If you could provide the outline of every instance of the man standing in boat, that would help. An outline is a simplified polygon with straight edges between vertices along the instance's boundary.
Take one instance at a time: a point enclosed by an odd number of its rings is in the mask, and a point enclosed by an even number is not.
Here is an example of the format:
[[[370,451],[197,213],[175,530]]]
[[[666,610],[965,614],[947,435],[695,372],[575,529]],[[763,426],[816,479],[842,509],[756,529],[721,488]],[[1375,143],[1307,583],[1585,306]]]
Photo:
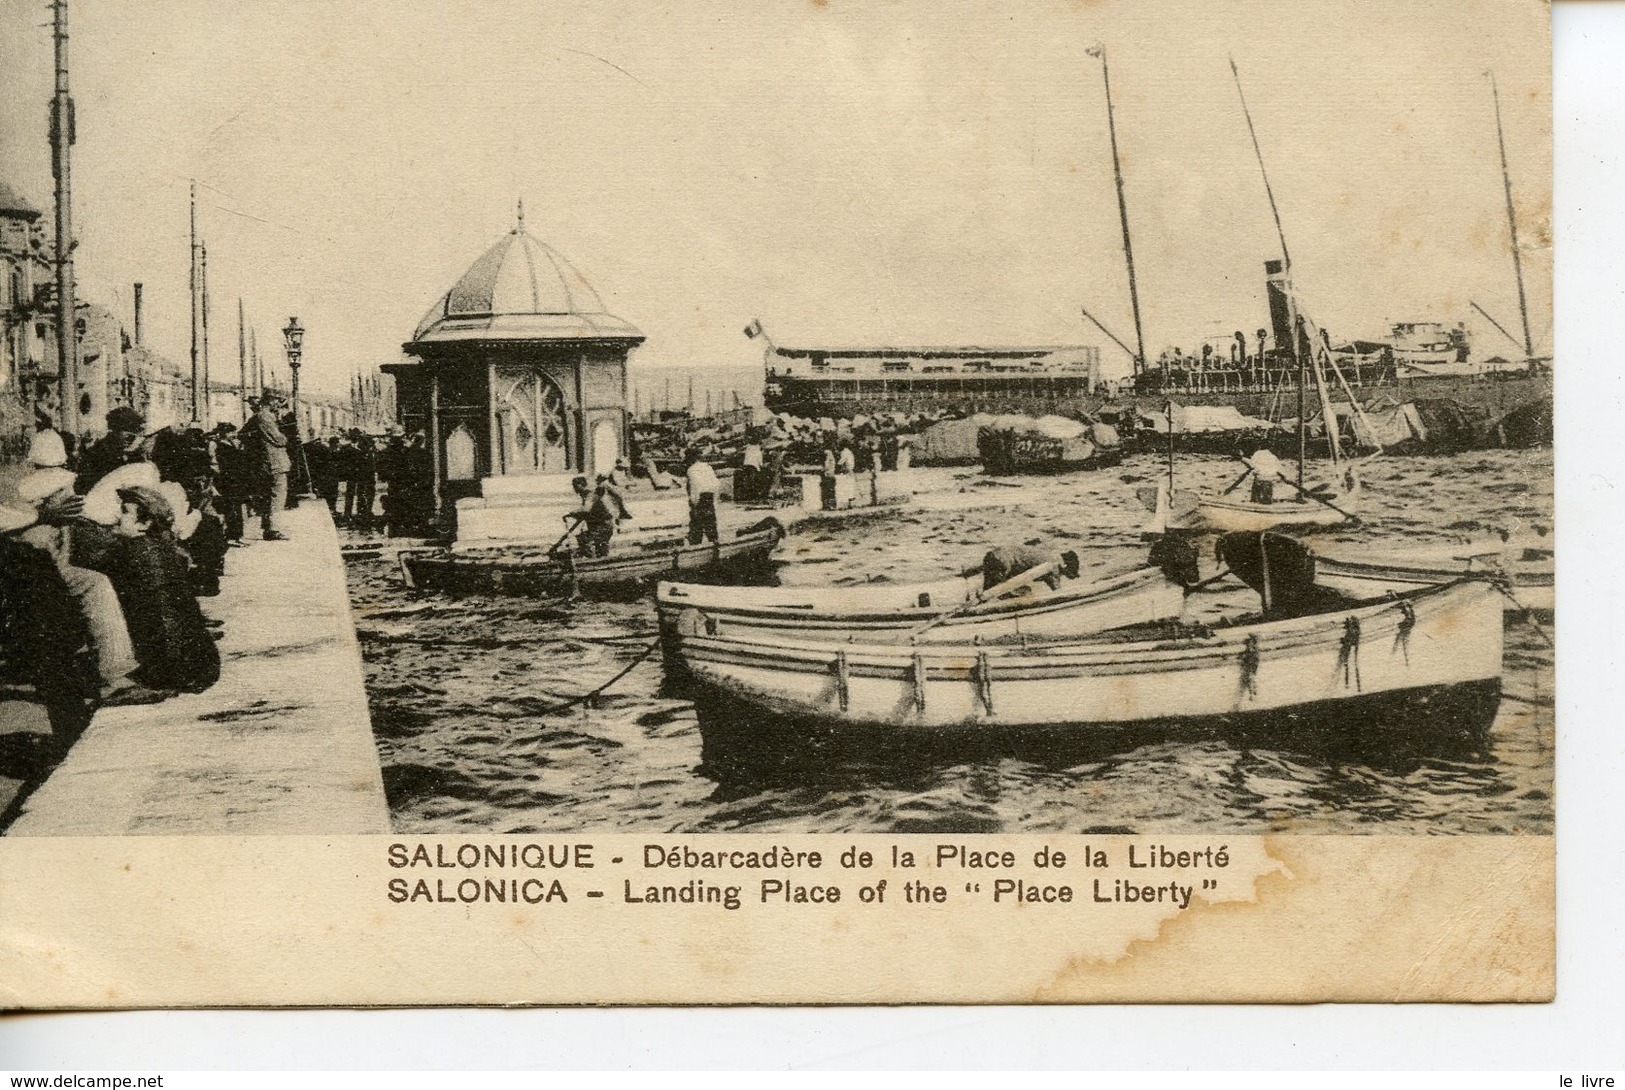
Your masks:
[[[1282,466],[1277,457],[1268,449],[1261,449],[1245,460],[1253,475],[1250,498],[1254,504],[1270,504],[1274,502],[1274,491],[1276,480],[1282,476]]]
[[[715,543],[719,541],[716,501],[720,483],[713,469],[700,456],[698,450],[690,449],[685,456],[685,471],[690,512],[688,538],[689,544],[700,544],[704,539]]]
[[[585,525],[581,540],[581,554],[588,557],[605,557],[609,555],[611,541],[618,528],[620,522],[631,517],[622,497],[608,474],[599,474],[590,501],[584,497],[585,510],[581,517]],[[576,478],[584,490],[586,478]]]

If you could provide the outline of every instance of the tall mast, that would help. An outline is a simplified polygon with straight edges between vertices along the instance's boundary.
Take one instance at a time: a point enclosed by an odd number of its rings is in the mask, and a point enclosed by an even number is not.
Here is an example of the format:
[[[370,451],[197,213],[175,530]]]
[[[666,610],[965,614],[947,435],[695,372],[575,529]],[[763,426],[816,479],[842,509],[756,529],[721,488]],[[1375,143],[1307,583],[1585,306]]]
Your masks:
[[[79,431],[78,347],[76,318],[71,207],[71,147],[75,141],[74,103],[69,93],[67,0],[54,0],[55,91],[52,103],[50,132],[53,154],[52,164],[55,181],[55,254],[58,322],[57,341],[61,425],[64,434],[77,438]]]
[[[248,419],[247,401],[249,396],[248,387],[247,348],[243,298],[239,297],[238,315],[239,323],[239,386],[240,414],[243,421]]]
[[[189,283],[191,298],[191,325],[190,348],[191,378],[191,420],[201,420],[200,399],[199,276],[198,242],[196,220],[196,183],[194,179],[190,186],[190,264]]]
[[[207,249],[205,244],[200,245],[200,285],[202,332],[202,414],[200,421],[206,428],[209,424],[212,410],[209,341],[209,306]]]
[[[1128,276],[1131,305],[1135,327],[1138,353],[1134,361],[1134,370],[1137,375],[1144,369],[1146,360],[1141,317],[1123,179],[1122,175],[1109,78],[1109,70],[1105,47],[1101,44],[1087,49],[1088,54],[1101,59],[1116,190]]]
[[[1512,256],[1517,284],[1526,359],[1532,358],[1534,354],[1521,261],[1516,219],[1497,86],[1493,71],[1489,75],[1495,109],[1498,139],[1511,241]]]
[[[1277,206],[1265,167],[1260,146],[1239,76],[1239,70],[1232,56],[1230,64],[1277,232],[1282,254],[1283,287],[1288,309],[1290,358],[1297,364],[1298,426],[1298,487],[1303,489],[1307,454],[1306,410],[1307,354],[1300,351],[1299,340],[1299,324],[1294,291],[1292,286],[1290,257]],[[1326,423],[1328,429],[1336,425],[1329,418]]]

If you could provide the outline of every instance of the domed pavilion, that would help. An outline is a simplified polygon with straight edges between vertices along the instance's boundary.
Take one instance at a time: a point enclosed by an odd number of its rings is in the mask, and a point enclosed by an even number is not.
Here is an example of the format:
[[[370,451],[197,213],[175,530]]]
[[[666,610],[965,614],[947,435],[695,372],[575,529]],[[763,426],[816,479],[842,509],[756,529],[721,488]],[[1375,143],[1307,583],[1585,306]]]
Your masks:
[[[414,359],[383,368],[395,377],[400,418],[407,431],[426,434],[434,460],[436,509],[443,514],[456,502],[460,520],[468,499],[568,493],[574,475],[608,472],[627,449],[627,356],[645,337],[629,323],[606,312],[600,297],[563,255],[525,231],[522,204],[515,227],[487,250],[429,310],[402,349]]]

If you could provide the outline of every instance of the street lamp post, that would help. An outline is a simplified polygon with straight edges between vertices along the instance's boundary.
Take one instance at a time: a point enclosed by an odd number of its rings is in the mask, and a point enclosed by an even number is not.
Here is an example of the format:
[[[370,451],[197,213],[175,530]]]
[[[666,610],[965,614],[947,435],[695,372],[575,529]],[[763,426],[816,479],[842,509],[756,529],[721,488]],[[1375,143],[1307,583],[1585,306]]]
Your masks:
[[[302,414],[300,401],[299,382],[303,340],[305,331],[300,325],[297,317],[290,317],[288,324],[282,330],[291,377],[291,390],[293,421],[293,449],[288,452],[295,471],[293,475],[297,482],[297,487],[289,490],[296,495],[308,495],[311,487],[310,475],[304,458],[303,441]]]
[[[302,427],[300,407],[299,378],[302,354],[302,344],[305,331],[300,325],[297,317],[290,317],[288,324],[283,329],[287,357],[292,379],[292,406],[294,417],[295,439],[302,442]]]

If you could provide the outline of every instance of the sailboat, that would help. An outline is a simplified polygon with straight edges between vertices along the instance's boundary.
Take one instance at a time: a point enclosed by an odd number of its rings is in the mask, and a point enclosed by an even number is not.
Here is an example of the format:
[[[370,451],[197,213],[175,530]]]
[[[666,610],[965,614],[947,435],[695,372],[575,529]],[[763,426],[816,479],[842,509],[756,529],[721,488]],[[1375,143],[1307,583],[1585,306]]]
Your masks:
[[[1171,529],[1211,530],[1221,532],[1337,526],[1360,521],[1355,511],[1363,488],[1354,464],[1345,465],[1327,386],[1325,365],[1337,369],[1328,348],[1322,356],[1315,353],[1292,286],[1290,256],[1256,133],[1233,57],[1231,66],[1281,246],[1281,261],[1267,263],[1267,271],[1285,299],[1290,331],[1289,357],[1297,368],[1297,470],[1295,480],[1287,475],[1278,459],[1266,449],[1241,459],[1247,469],[1222,492],[1180,496],[1174,491],[1174,419],[1172,402],[1168,403],[1169,450],[1166,486],[1158,485],[1149,532],[1161,533]],[[1342,470],[1341,489],[1324,484],[1309,486],[1305,481],[1308,439],[1306,395],[1312,372],[1334,472]],[[1247,496],[1232,498],[1232,493],[1249,480],[1252,486]],[[1350,401],[1359,413],[1358,401],[1349,393]]]

